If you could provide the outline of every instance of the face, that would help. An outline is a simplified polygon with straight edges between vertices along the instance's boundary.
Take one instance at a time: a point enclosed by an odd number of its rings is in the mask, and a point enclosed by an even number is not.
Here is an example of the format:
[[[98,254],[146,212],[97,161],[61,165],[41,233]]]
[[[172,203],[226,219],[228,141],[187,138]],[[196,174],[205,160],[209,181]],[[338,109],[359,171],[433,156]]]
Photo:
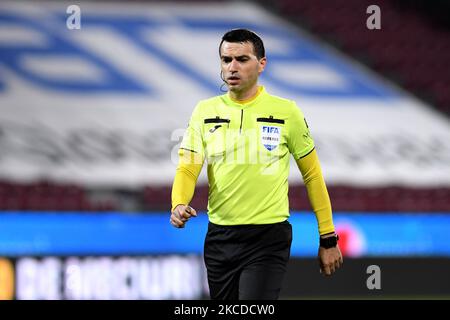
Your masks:
[[[259,75],[262,73],[266,64],[266,58],[261,58],[259,61],[254,52],[253,45],[251,42],[236,43],[232,43],[224,41],[222,44],[220,53],[221,57],[221,68],[223,76],[226,81],[230,91],[241,94],[246,92],[256,86]]]

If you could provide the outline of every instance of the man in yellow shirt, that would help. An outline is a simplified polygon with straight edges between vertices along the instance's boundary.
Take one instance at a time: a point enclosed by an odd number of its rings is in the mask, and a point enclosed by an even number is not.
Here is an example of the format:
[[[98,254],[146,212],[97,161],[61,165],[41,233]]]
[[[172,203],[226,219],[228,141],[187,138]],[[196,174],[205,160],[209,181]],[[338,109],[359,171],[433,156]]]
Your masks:
[[[198,102],[193,112],[179,150],[179,161],[172,189],[172,205],[170,221],[174,227],[183,228],[191,217],[195,217],[197,213],[189,204],[193,197],[196,181],[206,159],[209,187],[208,210],[209,221],[204,250],[204,258],[207,270],[211,299],[278,299],[289,257],[292,238],[292,229],[289,222],[288,179],[290,153],[294,157],[304,180],[310,202],[317,219],[320,241],[318,253],[321,271],[325,275],[332,275],[343,262],[334,228],[330,201],[311,134],[302,112],[295,102],[271,95],[258,82],[259,75],[263,72],[267,62],[263,42],[254,32],[244,29],[234,29],[224,35],[219,46],[221,65],[221,76],[228,88],[228,93]]]

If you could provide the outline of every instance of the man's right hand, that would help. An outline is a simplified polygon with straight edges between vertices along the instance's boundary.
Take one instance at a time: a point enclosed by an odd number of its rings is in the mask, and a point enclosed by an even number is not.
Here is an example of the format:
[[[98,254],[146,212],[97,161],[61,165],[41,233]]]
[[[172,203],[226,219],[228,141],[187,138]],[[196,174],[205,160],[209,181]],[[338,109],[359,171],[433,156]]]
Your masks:
[[[190,217],[196,217],[197,215],[196,210],[191,207],[187,205],[177,205],[171,213],[170,222],[175,228],[183,228],[185,227],[185,223],[189,220]]]

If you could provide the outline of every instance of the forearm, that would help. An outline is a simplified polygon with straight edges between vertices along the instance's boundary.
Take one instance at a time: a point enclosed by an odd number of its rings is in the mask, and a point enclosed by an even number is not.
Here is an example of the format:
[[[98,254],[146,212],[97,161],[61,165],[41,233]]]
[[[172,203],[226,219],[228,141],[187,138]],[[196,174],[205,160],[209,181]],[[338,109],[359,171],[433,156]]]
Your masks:
[[[184,158],[184,154],[180,152],[180,161],[177,168],[172,188],[172,211],[177,205],[182,204],[186,205],[190,203],[193,197],[196,183],[198,177],[201,171],[202,165],[197,163],[192,163]]]
[[[321,174],[320,177],[316,177],[312,179],[306,184],[305,184],[311,205],[316,217],[318,225],[320,235],[323,235],[335,231],[332,218],[332,211],[331,204],[325,183]]]
[[[314,150],[305,157],[297,160],[297,164],[302,174],[307,191],[309,200],[316,217],[320,235],[323,235],[335,231],[332,216],[332,209],[330,200],[324,179],[322,173],[316,150]]]

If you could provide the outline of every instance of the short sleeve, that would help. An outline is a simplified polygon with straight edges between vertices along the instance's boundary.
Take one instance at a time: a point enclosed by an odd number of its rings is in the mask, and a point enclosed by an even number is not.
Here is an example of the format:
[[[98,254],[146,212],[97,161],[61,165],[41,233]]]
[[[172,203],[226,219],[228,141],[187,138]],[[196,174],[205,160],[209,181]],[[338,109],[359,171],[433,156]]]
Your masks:
[[[185,151],[190,151],[192,157],[195,161],[194,162],[190,161],[191,163],[195,163],[199,164],[203,163],[204,157],[204,147],[202,133],[202,123],[199,103],[195,108],[192,114],[187,128],[184,134],[179,151],[179,155],[183,154],[187,155]]]
[[[311,152],[315,147],[313,139],[311,135],[309,127],[305,117],[303,113],[299,107],[293,102],[291,115],[289,119],[288,137],[287,139],[288,143],[288,147],[290,152],[296,160],[305,156]]]

